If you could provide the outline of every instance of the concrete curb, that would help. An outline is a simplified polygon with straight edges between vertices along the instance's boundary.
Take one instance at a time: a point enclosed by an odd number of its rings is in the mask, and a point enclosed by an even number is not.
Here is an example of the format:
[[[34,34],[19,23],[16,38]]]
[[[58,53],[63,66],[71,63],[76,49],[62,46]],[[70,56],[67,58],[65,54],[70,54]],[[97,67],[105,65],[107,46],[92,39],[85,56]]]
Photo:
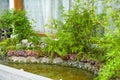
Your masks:
[[[52,79],[41,76],[34,74],[21,70],[20,70],[10,67],[3,65],[0,64],[0,80],[52,80]]]

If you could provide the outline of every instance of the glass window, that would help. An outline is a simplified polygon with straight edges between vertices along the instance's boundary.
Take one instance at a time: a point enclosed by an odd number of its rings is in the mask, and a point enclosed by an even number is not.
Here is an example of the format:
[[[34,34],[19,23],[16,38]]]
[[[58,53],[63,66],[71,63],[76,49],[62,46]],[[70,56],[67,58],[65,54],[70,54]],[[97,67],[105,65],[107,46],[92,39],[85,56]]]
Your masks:
[[[24,9],[29,13],[27,14],[30,19],[33,19],[37,22],[33,24],[37,27],[34,27],[34,30],[41,32],[52,32],[50,33],[54,32],[54,31],[47,27],[45,27],[45,24],[50,23],[48,22],[52,19],[57,19],[61,20],[61,16],[60,18],[61,13],[60,6],[64,6],[65,11],[70,9],[70,6],[71,0],[24,0]]]
[[[9,9],[9,0],[0,0],[0,12],[1,12],[6,9]]]

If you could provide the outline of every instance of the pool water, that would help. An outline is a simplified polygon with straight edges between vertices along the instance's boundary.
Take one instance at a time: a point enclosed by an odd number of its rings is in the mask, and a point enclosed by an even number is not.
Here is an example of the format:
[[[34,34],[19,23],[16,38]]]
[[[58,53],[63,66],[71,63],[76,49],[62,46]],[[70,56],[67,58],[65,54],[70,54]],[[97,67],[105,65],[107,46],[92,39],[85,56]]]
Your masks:
[[[29,72],[43,76],[51,78],[54,80],[93,80],[94,76],[92,73],[85,71],[81,69],[68,67],[60,66],[56,65],[52,65],[40,64],[23,64],[9,63],[5,63],[5,65],[13,67],[19,69],[23,69],[25,71]]]

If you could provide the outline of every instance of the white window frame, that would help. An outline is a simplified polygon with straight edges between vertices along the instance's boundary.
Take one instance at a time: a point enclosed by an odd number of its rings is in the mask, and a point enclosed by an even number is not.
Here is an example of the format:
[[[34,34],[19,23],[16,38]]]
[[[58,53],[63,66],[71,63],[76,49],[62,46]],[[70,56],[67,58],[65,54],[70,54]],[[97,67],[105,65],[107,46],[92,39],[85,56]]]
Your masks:
[[[9,9],[14,9],[14,0],[9,0]]]

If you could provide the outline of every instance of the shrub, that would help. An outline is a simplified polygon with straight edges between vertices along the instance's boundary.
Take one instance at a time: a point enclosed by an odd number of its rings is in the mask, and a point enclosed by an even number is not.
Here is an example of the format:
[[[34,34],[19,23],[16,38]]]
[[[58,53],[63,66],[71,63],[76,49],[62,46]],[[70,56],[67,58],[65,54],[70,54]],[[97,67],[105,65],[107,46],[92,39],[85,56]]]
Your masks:
[[[104,28],[102,24],[101,26],[101,20],[97,14],[95,12],[95,8],[93,7],[88,6],[87,8],[85,4],[84,6],[86,7],[81,7],[82,3],[80,3],[80,0],[75,0],[74,4],[71,10],[69,10],[66,14],[65,12],[62,16],[63,18],[63,22],[58,20],[53,20],[52,24],[54,24],[50,27],[57,29],[57,34],[56,32],[55,36],[58,40],[57,41],[51,38],[47,41],[48,46],[46,48],[47,52],[53,53],[50,55],[54,55],[52,54],[56,53],[62,56],[66,55],[70,53],[74,53],[79,55],[80,57],[82,53],[84,56],[85,54],[90,55],[91,55],[91,54],[93,50],[91,48],[92,44],[96,44],[97,42],[96,38],[97,39],[99,39],[99,37],[103,36],[103,34],[102,30],[100,30]]]
[[[120,53],[120,44],[119,46],[120,40],[120,9],[119,7],[115,7],[119,5],[120,1],[118,0],[107,0],[103,1],[105,4],[109,4],[110,5],[106,5],[105,10],[108,11],[109,9],[109,13],[106,15],[109,16],[110,21],[109,19],[110,26],[114,27],[114,30],[110,30],[108,26],[108,30],[107,33],[104,38],[102,38],[100,42],[101,42],[100,44],[104,49],[105,51],[106,49],[106,53],[104,57],[105,57],[105,62],[103,66],[100,70],[98,74],[98,77],[94,80],[108,80],[112,78],[115,78],[120,77],[120,55],[119,57]],[[114,6],[112,5],[115,4]]]
[[[19,10],[15,11],[17,10],[8,10],[4,11],[2,15],[0,17],[0,29],[3,30],[12,29],[10,33],[6,33],[6,35],[10,35],[14,36],[9,39],[7,39],[8,41],[8,46],[5,46],[9,48],[8,49],[14,48],[15,49],[33,49],[33,48],[27,47],[21,46],[23,45],[16,46],[16,45],[21,43],[21,40],[26,39],[33,44],[34,44],[34,49],[36,48],[38,49],[39,45],[38,47],[40,39],[40,36],[37,34],[38,33],[32,30],[32,25],[27,16],[26,15],[26,11],[22,10],[24,11]],[[7,48],[3,48],[6,49],[7,51]],[[3,41],[4,43],[4,38]]]
[[[14,10],[6,10],[8,11],[4,11],[2,15],[0,17],[0,29],[6,30],[7,29],[12,29],[11,33],[12,31],[12,35],[16,36],[20,42],[22,39],[28,39],[31,35],[32,33],[33,35],[33,31],[32,28],[31,23],[26,15],[26,11],[22,11],[16,10],[18,11]]]

